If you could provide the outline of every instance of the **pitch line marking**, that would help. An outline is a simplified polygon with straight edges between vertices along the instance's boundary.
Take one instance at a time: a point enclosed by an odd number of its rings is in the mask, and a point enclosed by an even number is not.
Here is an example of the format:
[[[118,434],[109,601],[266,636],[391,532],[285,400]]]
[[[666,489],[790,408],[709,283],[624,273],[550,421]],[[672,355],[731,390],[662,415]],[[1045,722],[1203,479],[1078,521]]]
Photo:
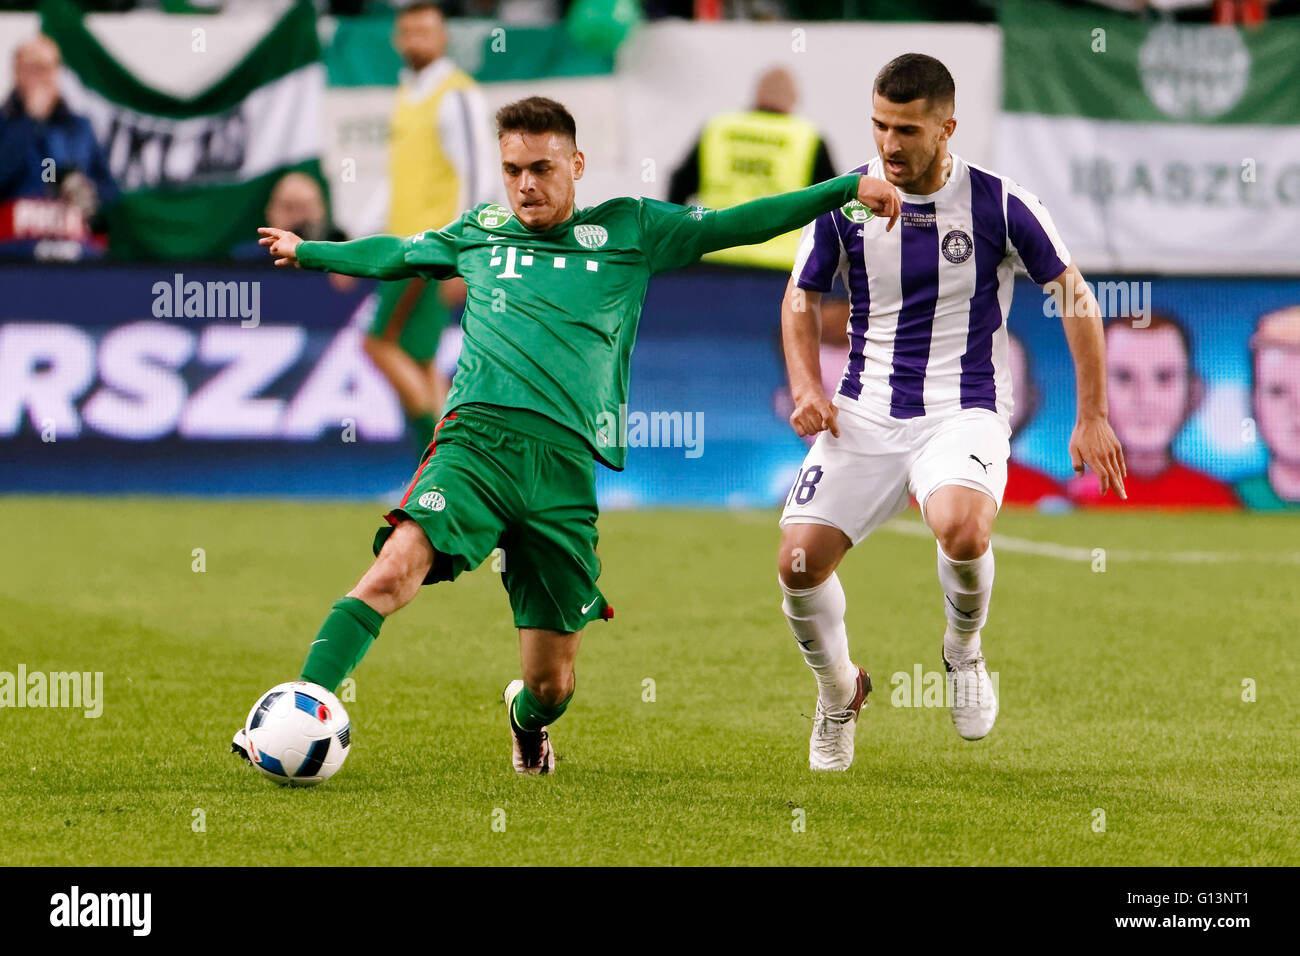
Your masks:
[[[1253,553],[1249,552],[1125,550],[1106,548],[1107,560],[1140,563],[1211,564],[1250,562],[1300,564],[1300,553]],[[999,550],[1035,555],[1067,561],[1087,563],[1093,561],[1093,549],[998,534],[993,534],[992,543]],[[886,522],[883,529],[915,537],[933,537],[929,528],[921,522],[901,520]]]

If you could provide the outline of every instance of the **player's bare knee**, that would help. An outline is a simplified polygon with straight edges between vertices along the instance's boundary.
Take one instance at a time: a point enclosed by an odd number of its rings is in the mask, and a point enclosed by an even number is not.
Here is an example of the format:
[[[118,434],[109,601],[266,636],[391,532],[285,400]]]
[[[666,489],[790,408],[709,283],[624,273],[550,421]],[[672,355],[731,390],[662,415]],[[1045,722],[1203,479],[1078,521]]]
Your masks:
[[[838,555],[831,554],[803,536],[787,534],[783,537],[778,555],[778,570],[781,582],[788,588],[795,590],[803,590],[815,587],[827,580],[833,572],[838,562]]]
[[[990,529],[985,521],[977,516],[959,516],[940,522],[937,527],[932,526],[937,540],[944,553],[950,558],[957,561],[972,560],[981,556],[988,549],[990,541]]]
[[[524,678],[525,682],[531,694],[544,706],[555,707],[567,700],[573,692],[575,684],[575,676],[572,668],[565,670],[554,670]]]

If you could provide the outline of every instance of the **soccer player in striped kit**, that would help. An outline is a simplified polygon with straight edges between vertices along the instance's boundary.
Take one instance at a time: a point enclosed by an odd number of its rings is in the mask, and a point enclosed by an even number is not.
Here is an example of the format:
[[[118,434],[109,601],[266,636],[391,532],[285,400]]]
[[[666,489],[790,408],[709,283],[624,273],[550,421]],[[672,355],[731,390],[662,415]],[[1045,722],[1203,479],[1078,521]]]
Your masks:
[[[887,232],[883,221],[854,202],[821,216],[805,227],[782,308],[784,346],[794,405],[790,420],[799,435],[818,434],[784,504],[779,564],[784,613],[819,687],[809,755],[813,770],[845,770],[852,764],[857,716],[871,687],[868,673],[851,662],[845,625],[846,597],[834,570],[847,552],[916,497],[937,544],[938,572],[946,621],[942,650],[956,731],[965,739],[980,739],[992,730],[998,706],[980,644],[995,575],[990,536],[1006,483],[1012,401],[1006,323],[1017,266],[1056,297],[1076,371],[1078,419],[1068,447],[1076,472],[1091,467],[1102,485],[1123,496],[1124,456],[1107,416],[1104,346],[1100,310],[1042,204],[1013,181],[968,163],[947,149],[956,126],[954,81],[942,63],[929,56],[908,53],[889,62],[874,79],[871,117],[879,155],[855,171],[884,179],[899,189],[903,203],[899,227]],[[850,296],[850,355],[834,398],[824,395],[819,367],[820,300],[838,274]]]

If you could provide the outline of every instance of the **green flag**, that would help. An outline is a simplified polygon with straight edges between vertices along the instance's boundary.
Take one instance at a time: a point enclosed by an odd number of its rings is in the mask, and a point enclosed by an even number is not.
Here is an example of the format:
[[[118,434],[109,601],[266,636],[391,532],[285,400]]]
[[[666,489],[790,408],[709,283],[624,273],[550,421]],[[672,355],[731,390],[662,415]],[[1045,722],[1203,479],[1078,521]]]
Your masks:
[[[1146,21],[1097,9],[1066,8],[1048,0],[1007,0],[1000,6],[1004,43],[1004,101],[999,124],[997,169],[1032,190],[1048,206],[1078,262],[1093,269],[1183,272],[1290,272],[1295,270],[1294,223],[1300,207],[1300,72],[1295,50],[1300,49],[1300,24],[1278,19],[1259,29]]]
[[[70,0],[45,0],[41,7],[43,30],[60,45],[66,68],[62,92],[71,109],[90,118],[123,196],[111,220],[110,254],[119,259],[222,259],[237,243],[254,239],[272,184],[284,174],[297,169],[319,178],[325,80],[313,8],[309,0],[300,0],[267,21],[266,29],[242,57],[227,64],[202,89],[182,97],[160,90],[138,76],[148,57],[157,56],[158,37],[140,35],[138,43],[107,45],[97,31],[105,21],[84,15]],[[206,17],[176,17],[180,32],[168,35],[170,44],[182,38],[195,65],[209,69],[224,50],[208,48],[207,32],[214,20]]]

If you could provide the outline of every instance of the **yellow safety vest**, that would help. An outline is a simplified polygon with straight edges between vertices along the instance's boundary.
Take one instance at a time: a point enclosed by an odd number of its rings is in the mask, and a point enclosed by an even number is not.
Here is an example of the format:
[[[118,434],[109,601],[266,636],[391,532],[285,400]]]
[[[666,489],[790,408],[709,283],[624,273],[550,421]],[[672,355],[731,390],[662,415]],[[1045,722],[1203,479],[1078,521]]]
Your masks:
[[[427,95],[417,98],[405,86],[399,89],[390,128],[389,169],[391,187],[389,225],[390,234],[404,236],[443,227],[464,211],[459,208],[462,182],[441,144],[438,133],[438,116],[441,100],[448,91],[473,87],[474,80],[460,69],[455,69]]]
[[[699,150],[700,180],[698,202],[707,208],[724,208],[762,197],[799,189],[811,184],[819,136],[811,121],[799,117],[755,110],[722,114],[710,120],[702,133]],[[722,262],[786,270],[791,269],[797,250],[800,231],[796,230],[760,244],[717,251],[704,257],[705,261]]]

